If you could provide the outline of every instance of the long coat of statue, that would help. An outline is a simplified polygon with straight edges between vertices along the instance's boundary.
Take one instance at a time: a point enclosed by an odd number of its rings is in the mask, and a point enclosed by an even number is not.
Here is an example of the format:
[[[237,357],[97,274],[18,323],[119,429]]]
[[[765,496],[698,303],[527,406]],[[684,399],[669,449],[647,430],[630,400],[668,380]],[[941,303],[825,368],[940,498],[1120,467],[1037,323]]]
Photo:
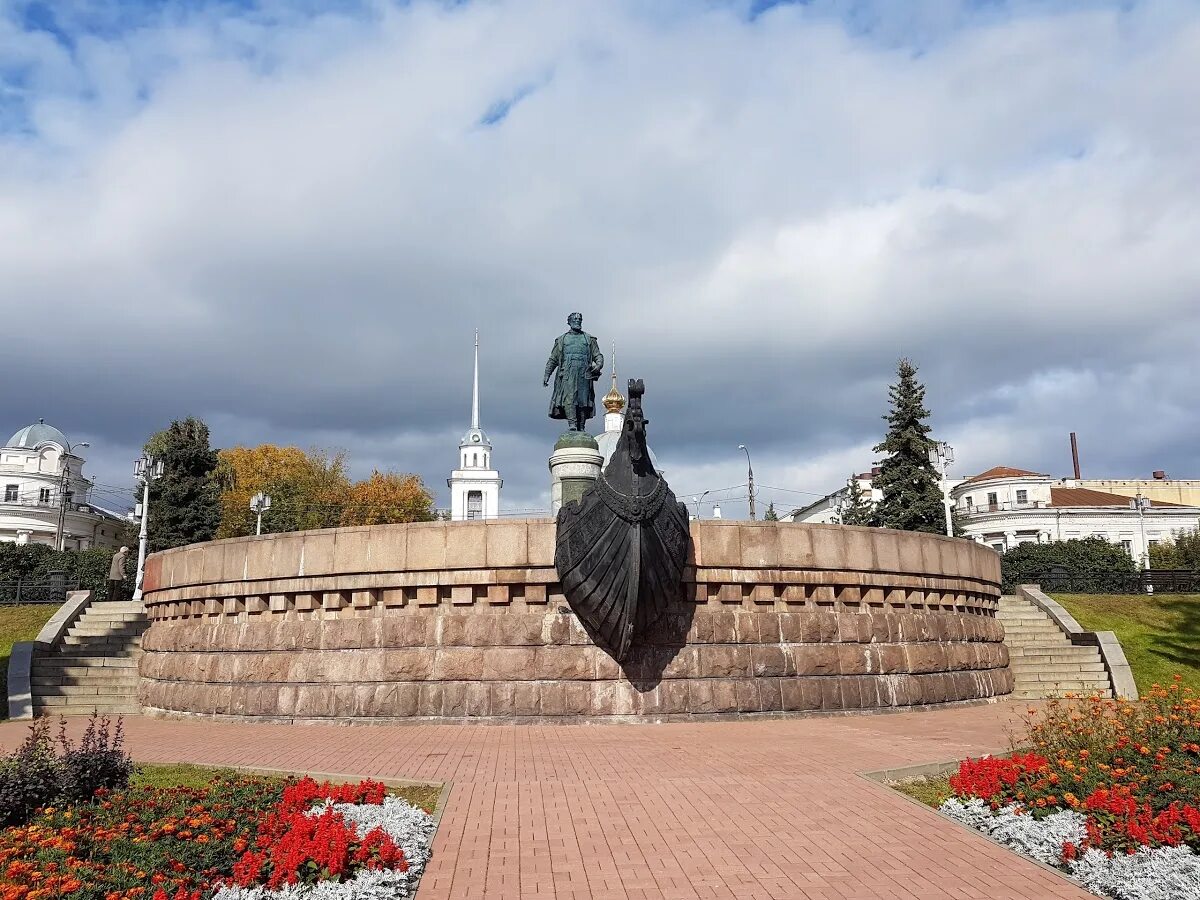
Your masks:
[[[567,407],[583,407],[585,420],[595,417],[595,392],[594,383],[599,377],[604,367],[604,358],[599,349],[596,338],[584,332],[579,332],[579,336],[587,339],[587,365],[574,365],[565,356],[565,342],[576,332],[568,332],[556,338],[546,365],[545,375],[546,379],[554,372],[554,382],[548,416],[553,419],[568,419]]]

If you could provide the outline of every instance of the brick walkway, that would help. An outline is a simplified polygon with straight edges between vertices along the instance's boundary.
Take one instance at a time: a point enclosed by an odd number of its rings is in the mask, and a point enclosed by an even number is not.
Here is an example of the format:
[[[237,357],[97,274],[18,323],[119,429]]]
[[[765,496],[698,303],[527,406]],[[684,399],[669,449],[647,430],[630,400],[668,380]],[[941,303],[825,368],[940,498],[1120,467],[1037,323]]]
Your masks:
[[[135,719],[126,722],[130,748],[138,761],[228,764],[454,782],[431,863],[420,889],[420,900],[532,898],[543,900],[689,900],[703,898],[803,898],[807,900],[977,898],[1090,898],[1067,881],[857,775],[864,771],[954,758],[1005,746],[1004,724],[1023,706],[997,705],[892,715],[648,726],[465,726],[431,725],[347,727],[225,724]],[[0,724],[0,746],[11,747],[23,737],[23,724]]]

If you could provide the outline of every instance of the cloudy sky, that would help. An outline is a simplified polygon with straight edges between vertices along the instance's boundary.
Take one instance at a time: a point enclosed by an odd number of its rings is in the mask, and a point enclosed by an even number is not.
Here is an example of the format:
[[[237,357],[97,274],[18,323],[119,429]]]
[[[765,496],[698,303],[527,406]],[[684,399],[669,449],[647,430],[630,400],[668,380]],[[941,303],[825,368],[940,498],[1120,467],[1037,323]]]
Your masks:
[[[0,425],[11,431],[41,416],[91,446],[88,470],[110,491],[131,484],[130,464],[148,433],[190,413],[209,422],[217,446],[271,442],[347,449],[356,476],[376,468],[418,472],[446,504],[445,480],[469,415],[472,330],[482,332],[482,421],[494,441],[509,511],[548,506],[546,455],[559,429],[547,419],[541,374],[551,342],[575,308],[606,351],[616,340],[620,377],[644,377],[651,442],[677,494],[714,490],[727,515],[745,515],[743,442],[750,447],[763,502],[799,506],[872,463],[897,357],[914,358],[928,387],[936,435],[955,445],[961,475],[1002,463],[1069,475],[1068,431],[1079,432],[1085,476],[1200,476],[1200,6],[1193,0],[1006,2],[1002,0],[815,0],[788,4],[745,0],[487,0],[436,2],[0,0]]]

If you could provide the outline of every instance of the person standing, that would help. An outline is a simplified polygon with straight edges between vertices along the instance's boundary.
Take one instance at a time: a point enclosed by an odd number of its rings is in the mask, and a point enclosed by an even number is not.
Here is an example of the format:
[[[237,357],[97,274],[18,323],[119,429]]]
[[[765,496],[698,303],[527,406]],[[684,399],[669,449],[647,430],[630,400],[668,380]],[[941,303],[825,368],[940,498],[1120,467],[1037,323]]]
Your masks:
[[[123,546],[112,556],[108,578],[108,598],[109,602],[123,600],[124,582],[126,577],[125,566],[129,551],[129,547]]]

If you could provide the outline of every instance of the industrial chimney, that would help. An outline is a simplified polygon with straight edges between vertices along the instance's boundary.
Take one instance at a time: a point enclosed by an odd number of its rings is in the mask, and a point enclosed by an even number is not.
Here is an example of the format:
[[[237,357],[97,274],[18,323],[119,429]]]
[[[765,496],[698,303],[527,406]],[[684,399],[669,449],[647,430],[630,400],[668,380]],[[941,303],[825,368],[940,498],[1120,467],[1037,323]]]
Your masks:
[[[1081,479],[1081,475],[1077,439],[1075,432],[1070,432],[1070,438],[1074,477],[1077,480]]]

